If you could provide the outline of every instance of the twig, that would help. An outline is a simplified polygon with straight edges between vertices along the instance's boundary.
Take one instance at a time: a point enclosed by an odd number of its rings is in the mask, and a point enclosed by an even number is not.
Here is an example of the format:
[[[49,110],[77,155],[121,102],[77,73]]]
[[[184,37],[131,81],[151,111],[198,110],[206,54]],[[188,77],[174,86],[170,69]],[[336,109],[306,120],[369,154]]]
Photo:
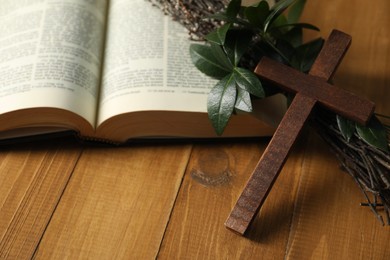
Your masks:
[[[190,36],[192,40],[203,40],[204,36],[221,24],[221,22],[206,18],[213,14],[223,11],[230,0],[219,0],[221,1],[208,0],[148,0],[153,4],[157,6],[165,12],[165,13],[170,15],[173,19],[178,21],[182,24],[189,30]]]
[[[390,155],[360,140],[358,136],[354,135],[348,143],[338,130],[335,115],[327,111],[321,111],[312,119],[312,124],[321,137],[327,142],[335,153],[344,169],[354,178],[367,200],[367,204],[361,204],[369,206],[381,223],[384,223],[382,216],[378,217],[379,213],[376,207],[379,204],[376,202],[372,203],[367,194],[368,191],[373,194],[375,198],[378,196],[382,202],[384,214],[386,218],[386,224],[390,224]]]
[[[377,205],[382,204],[387,224],[390,225],[390,154],[370,145],[363,141],[355,134],[348,143],[338,129],[335,115],[331,112],[319,110],[317,116],[312,120],[312,124],[321,137],[327,142],[336,155],[345,171],[355,180],[365,197],[368,203],[361,205],[368,205],[378,219],[383,224],[383,217],[378,213]],[[204,36],[221,24],[220,22],[204,18],[212,14],[222,11],[230,0],[223,0],[219,1],[213,0],[147,0],[157,6],[187,28],[190,33],[191,38],[197,40],[202,40]],[[249,55],[257,47],[255,43],[248,52],[249,54],[244,56],[243,66],[249,68],[254,68],[258,61],[258,57]],[[390,144],[390,116],[379,114],[375,114],[382,120],[388,135],[388,140]],[[375,199],[372,203],[367,193],[368,192],[372,193]],[[381,199],[381,203],[376,202],[377,197]]]

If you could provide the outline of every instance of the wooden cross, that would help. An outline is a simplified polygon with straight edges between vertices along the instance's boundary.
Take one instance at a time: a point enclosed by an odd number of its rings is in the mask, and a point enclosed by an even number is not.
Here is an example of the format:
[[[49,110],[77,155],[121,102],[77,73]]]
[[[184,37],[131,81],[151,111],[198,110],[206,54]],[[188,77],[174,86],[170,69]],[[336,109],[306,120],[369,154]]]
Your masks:
[[[351,36],[339,31],[334,30],[329,37],[313,65],[308,75],[264,57],[256,67],[255,72],[263,79],[269,81],[285,90],[296,93],[295,97],[251,176],[236,204],[225,223],[226,227],[238,233],[243,235],[261,207],[280,171],[294,142],[316,103],[321,105],[345,117],[365,125],[373,113],[375,105],[371,102],[327,83],[332,77],[351,43]]]

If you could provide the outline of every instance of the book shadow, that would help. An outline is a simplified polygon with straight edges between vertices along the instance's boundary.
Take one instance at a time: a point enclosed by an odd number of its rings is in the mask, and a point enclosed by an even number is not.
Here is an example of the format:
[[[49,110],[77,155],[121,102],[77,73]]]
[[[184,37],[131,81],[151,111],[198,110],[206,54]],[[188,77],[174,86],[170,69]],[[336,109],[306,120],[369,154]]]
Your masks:
[[[59,147],[68,148],[73,147],[93,149],[117,149],[118,147],[125,148],[137,147],[164,146],[193,145],[211,145],[216,146],[226,144],[231,144],[238,143],[242,144],[259,143],[268,143],[271,137],[259,137],[215,138],[172,138],[168,137],[158,138],[142,138],[130,140],[122,144],[118,144],[95,140],[81,139],[75,131],[68,131],[56,133],[32,136],[22,137],[0,140],[0,151],[31,150],[53,149],[58,149]]]
[[[0,140],[0,153],[7,152],[28,151],[56,150],[60,149],[64,150],[73,149],[81,149],[82,147],[74,136],[74,132],[62,132],[60,133],[49,134],[30,137],[23,137],[4,140]]]

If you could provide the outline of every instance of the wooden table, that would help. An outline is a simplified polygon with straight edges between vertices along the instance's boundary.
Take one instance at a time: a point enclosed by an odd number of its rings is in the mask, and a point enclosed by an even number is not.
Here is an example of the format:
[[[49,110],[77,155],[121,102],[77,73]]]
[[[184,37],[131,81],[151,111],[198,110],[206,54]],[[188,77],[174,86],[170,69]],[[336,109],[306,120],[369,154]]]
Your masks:
[[[284,259],[390,259],[390,226],[382,227],[368,208],[358,206],[364,199],[354,180],[339,168],[339,164],[326,145],[313,131],[309,130],[305,139],[300,139],[250,231],[246,239],[226,229],[223,224],[260,156],[266,147],[268,139],[257,141],[193,142],[181,143],[133,145],[117,148],[82,145],[69,139],[41,144],[15,145],[0,148],[0,259],[154,259]],[[352,35],[353,43],[335,78],[335,83],[377,103],[377,112],[390,115],[390,1],[380,0],[374,2],[334,0],[327,1],[309,0],[302,20],[319,26],[325,38],[334,27]]]

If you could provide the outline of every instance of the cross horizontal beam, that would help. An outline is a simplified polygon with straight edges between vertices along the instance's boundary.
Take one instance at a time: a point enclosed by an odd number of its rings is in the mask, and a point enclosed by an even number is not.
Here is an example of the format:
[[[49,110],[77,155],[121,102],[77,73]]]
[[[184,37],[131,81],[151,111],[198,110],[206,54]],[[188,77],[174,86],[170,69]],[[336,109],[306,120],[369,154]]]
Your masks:
[[[298,92],[314,99],[322,105],[338,114],[364,125],[367,123],[375,108],[375,104],[369,100],[361,98],[354,94],[332,85],[328,83],[321,78],[316,76],[306,74],[268,58],[264,57],[259,63],[255,71],[261,78],[273,83],[274,84],[287,91],[296,93]]]

